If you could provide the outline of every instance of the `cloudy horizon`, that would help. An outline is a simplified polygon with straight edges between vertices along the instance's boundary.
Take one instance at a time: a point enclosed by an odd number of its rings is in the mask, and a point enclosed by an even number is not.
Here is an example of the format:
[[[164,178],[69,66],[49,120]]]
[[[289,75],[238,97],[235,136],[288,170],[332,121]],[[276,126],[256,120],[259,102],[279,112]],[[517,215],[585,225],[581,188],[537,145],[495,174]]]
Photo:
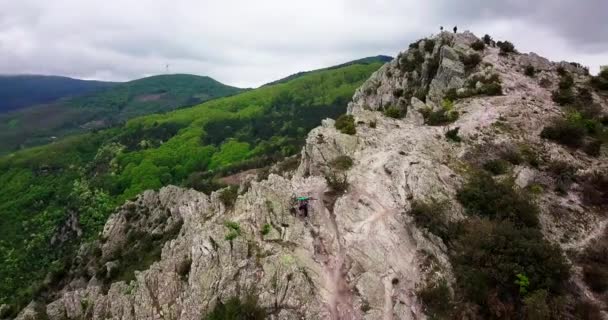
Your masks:
[[[487,33],[499,40],[510,40],[522,52],[535,52],[554,61],[566,60],[579,62],[597,73],[600,65],[608,64],[608,25],[605,18],[608,2],[604,0],[573,1],[557,0],[541,0],[531,3],[523,0],[499,1],[462,1],[432,0],[421,3],[411,0],[343,0],[327,1],[315,0],[291,2],[272,0],[249,1],[235,0],[218,2],[187,0],[114,0],[98,1],[56,0],[52,1],[32,0],[0,0],[0,74],[44,74],[113,81],[124,81],[167,72],[172,73],[187,73],[209,76],[226,84],[242,87],[255,87],[297,72],[322,68],[369,56],[384,55],[395,56],[412,41],[438,32],[440,24],[450,29],[456,24],[460,31],[469,30],[480,36]]]

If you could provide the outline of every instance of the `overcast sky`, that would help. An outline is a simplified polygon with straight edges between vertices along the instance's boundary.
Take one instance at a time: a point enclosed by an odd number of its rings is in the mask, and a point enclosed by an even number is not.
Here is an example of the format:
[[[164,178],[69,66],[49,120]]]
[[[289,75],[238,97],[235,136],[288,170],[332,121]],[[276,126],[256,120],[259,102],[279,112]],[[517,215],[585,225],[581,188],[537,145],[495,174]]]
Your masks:
[[[394,56],[412,41],[437,32],[441,24],[450,29],[456,24],[460,30],[471,30],[479,36],[488,33],[498,40],[511,40],[521,52],[532,51],[555,60],[579,61],[596,72],[601,64],[608,64],[608,0],[503,0],[499,1],[483,0],[460,1],[448,0],[216,0],[0,0],[0,74],[52,74],[91,79],[128,80],[165,72],[166,63],[171,73],[190,73],[210,76],[224,83],[244,87],[254,87],[299,71],[321,68],[368,56],[382,54]]]

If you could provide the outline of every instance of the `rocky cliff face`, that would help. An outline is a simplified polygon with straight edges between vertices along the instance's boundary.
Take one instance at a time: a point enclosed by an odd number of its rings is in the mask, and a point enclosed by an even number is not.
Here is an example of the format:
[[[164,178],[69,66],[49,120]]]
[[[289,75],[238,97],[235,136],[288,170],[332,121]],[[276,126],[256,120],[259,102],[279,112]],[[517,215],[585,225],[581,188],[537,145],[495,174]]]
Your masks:
[[[573,76],[576,86],[584,86],[588,78],[583,69],[564,63],[554,63],[533,54],[500,53],[498,48],[489,46],[478,53],[481,61],[472,64],[466,59],[475,52],[470,46],[479,39],[471,34],[442,34],[431,40],[421,41],[375,73],[357,92],[348,109],[356,125],[356,134],[348,135],[336,130],[334,120],[326,120],[309,134],[297,172],[283,176],[275,174],[242,187],[234,204],[228,191],[205,194],[176,187],[166,187],[157,192],[147,192],[118,210],[107,223],[100,241],[82,249],[79,258],[61,284],[46,297],[46,302],[33,302],[18,319],[47,318],[52,319],[200,319],[219,302],[237,296],[255,295],[270,319],[426,319],[428,313],[419,296],[420,289],[442,278],[453,288],[455,281],[449,247],[443,239],[416,223],[411,211],[414,202],[443,201],[448,204],[446,223],[468,220],[466,211],[456,198],[471,169],[519,150],[533,150],[539,164],[515,160],[508,171],[495,179],[514,178],[516,189],[537,191],[534,201],[540,210],[539,221],[544,237],[564,249],[574,266],[570,283],[573,298],[588,300],[605,308],[605,296],[589,288],[577,255],[606,232],[606,190],[595,188],[595,202],[586,201],[588,177],[605,177],[608,169],[605,147],[593,155],[540,138],[541,130],[556,117],[563,117],[564,109],[553,102],[551,92],[556,89],[563,69]],[[545,164],[566,162],[572,170],[571,181],[564,186]],[[314,196],[309,219],[297,216],[293,198],[303,195]],[[607,97],[593,91],[592,98],[604,114],[608,111]],[[446,138],[445,133],[456,128],[457,143]],[[524,75],[526,66],[533,66],[537,74],[533,77]],[[147,254],[162,246],[161,255]],[[502,94],[495,93],[495,85],[500,84]],[[128,269],[137,260],[138,271]]]

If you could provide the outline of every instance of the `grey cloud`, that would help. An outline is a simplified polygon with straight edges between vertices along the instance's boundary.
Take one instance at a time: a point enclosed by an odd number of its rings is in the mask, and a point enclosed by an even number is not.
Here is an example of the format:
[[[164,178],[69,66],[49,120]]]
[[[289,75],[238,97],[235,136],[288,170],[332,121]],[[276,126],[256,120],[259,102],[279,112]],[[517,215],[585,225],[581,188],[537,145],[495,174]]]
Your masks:
[[[522,45],[523,49],[546,53],[551,58],[581,59],[584,64],[599,65],[602,56],[608,58],[608,24],[603,21],[608,5],[606,0],[570,1],[561,0],[528,2],[521,0],[498,1],[400,0],[319,0],[297,1],[265,0],[258,1],[232,0],[219,1],[197,0],[93,0],[89,1],[71,0],[0,0],[0,73],[50,73],[80,77],[125,80],[163,72],[166,63],[170,64],[172,72],[184,72],[207,75],[229,84],[244,86],[257,86],[298,71],[314,69],[370,55],[385,54],[394,55],[406,48],[409,42],[437,31],[441,23],[450,29],[453,23],[481,34],[488,32]]]

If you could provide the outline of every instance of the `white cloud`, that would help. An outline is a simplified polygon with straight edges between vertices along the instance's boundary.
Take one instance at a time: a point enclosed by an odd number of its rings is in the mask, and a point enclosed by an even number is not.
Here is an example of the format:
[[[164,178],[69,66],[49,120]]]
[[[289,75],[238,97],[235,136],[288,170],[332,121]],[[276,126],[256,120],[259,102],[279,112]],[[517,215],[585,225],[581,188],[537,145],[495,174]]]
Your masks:
[[[583,14],[588,7],[590,17],[597,17],[606,0],[590,0],[586,3],[542,0],[529,5],[521,0],[499,1],[474,0],[465,2],[441,0],[425,1],[401,0],[319,0],[297,1],[264,0],[256,1],[234,0],[215,1],[203,0],[88,0],[0,0],[0,73],[41,73],[110,80],[126,80],[163,72],[168,62],[171,72],[191,73],[211,76],[225,83],[241,86],[257,86],[295,72],[328,66],[371,55],[384,54],[394,55],[411,41],[436,31],[441,23],[448,28],[457,23],[461,30],[469,29],[480,34],[489,33],[514,42],[518,48],[537,52],[555,59],[579,60],[595,69],[608,57],[608,41],[605,37],[606,24],[590,24]],[[565,23],[559,19],[560,15],[570,19]]]

